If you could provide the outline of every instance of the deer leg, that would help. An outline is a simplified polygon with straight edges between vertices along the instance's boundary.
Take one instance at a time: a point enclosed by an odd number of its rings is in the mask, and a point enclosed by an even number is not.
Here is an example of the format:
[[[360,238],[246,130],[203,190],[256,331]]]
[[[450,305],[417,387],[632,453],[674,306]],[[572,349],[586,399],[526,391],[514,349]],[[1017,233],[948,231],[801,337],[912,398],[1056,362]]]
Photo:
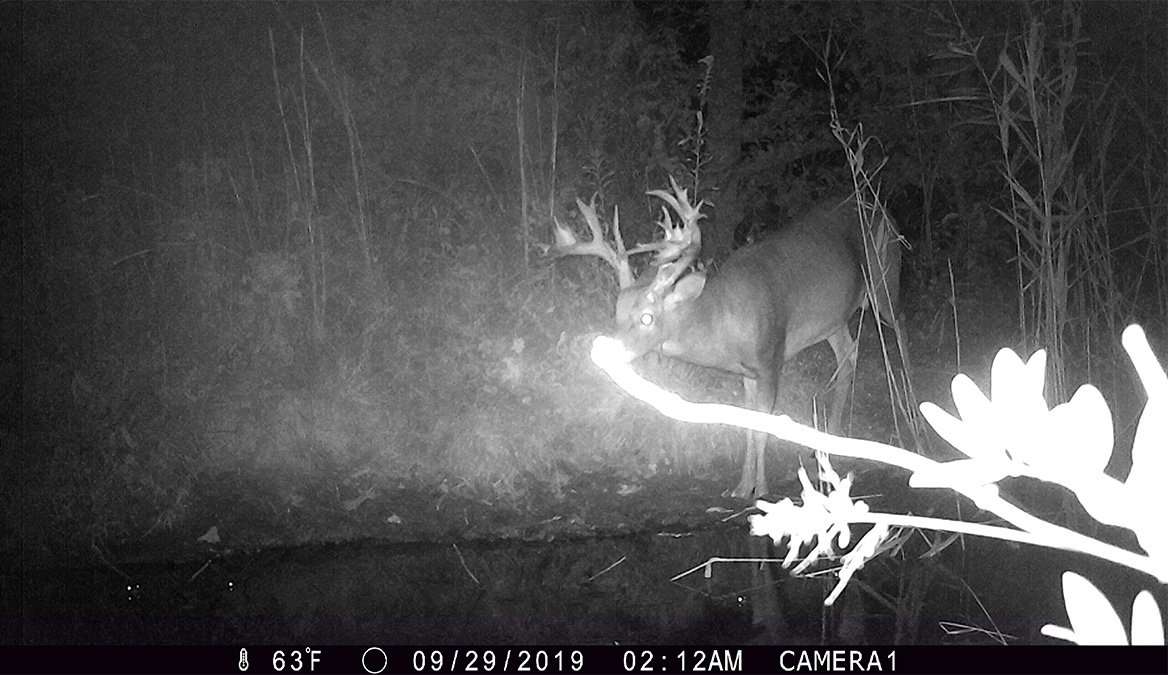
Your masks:
[[[768,492],[765,468],[765,452],[769,435],[761,432],[748,431],[747,446],[742,475],[739,485],[733,492],[733,496],[743,499],[760,498]],[[777,392],[777,372],[759,372],[758,379],[743,377],[746,408],[773,415]]]
[[[841,429],[841,421],[848,395],[853,385],[857,356],[857,344],[851,334],[846,322],[838,331],[828,336],[827,340],[834,353],[838,365],[834,378],[831,410],[829,415],[828,432],[837,435]]]
[[[741,478],[739,484],[732,492],[733,497],[741,499],[751,499],[754,495],[758,466],[761,462],[755,457],[760,457],[763,453],[757,449],[757,433],[748,429],[746,447]],[[756,406],[758,383],[754,378],[743,377],[744,397],[744,407],[755,410]]]

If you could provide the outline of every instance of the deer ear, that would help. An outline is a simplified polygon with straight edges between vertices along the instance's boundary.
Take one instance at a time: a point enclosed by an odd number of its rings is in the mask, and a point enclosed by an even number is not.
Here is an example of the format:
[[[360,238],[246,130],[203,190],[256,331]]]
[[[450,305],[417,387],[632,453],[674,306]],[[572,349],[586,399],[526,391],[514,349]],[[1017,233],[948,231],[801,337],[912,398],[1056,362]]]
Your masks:
[[[706,282],[706,277],[705,273],[698,272],[689,274],[676,283],[673,290],[665,300],[665,305],[667,310],[680,303],[689,301],[699,296],[703,289]]]

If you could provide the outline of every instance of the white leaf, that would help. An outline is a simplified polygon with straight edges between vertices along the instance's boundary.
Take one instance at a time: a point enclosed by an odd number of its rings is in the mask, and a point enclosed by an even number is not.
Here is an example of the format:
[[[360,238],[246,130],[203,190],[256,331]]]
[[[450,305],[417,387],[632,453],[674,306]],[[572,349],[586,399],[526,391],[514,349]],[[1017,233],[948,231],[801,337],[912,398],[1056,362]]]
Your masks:
[[[1051,449],[1051,453],[1039,461],[1062,466],[1062,470],[1085,474],[1103,473],[1111,457],[1114,437],[1110,410],[1103,396],[1094,386],[1088,384],[1079,388],[1068,402],[1056,406],[1050,413],[1048,432],[1050,436],[1047,447]]]
[[[935,431],[955,448],[970,457],[975,458],[989,457],[994,458],[1005,457],[1000,446],[992,436],[986,433],[984,429],[958,419],[934,404],[925,401],[920,407],[922,414]],[[955,399],[957,386],[955,377]]]
[[[1132,630],[1131,645],[1165,645],[1165,637],[1159,608],[1151,593],[1145,590],[1140,592],[1136,597],[1133,603],[1132,616]]]
[[[1000,349],[991,367],[991,397],[994,402],[995,408],[1024,418],[1028,418],[1047,409],[1043,395],[1045,368],[1045,352],[1040,350],[1034,354],[1028,362],[1024,363],[1016,353],[1009,349]]]
[[[1163,519],[1168,510],[1168,492],[1163,485],[1168,475],[1168,402],[1150,397],[1140,418],[1132,449],[1132,467],[1126,482],[1127,491],[1134,507],[1129,527],[1136,532],[1140,545],[1150,556],[1168,566],[1168,528],[1164,527]]]
[[[1075,642],[1080,645],[1128,645],[1128,640],[1122,622],[1106,598],[1090,581],[1079,575],[1069,571],[1063,573],[1063,587],[1065,603]]]
[[[981,426],[992,425],[992,411],[990,402],[977,385],[967,376],[963,374],[957,374],[953,379],[951,387],[954,403],[958,413],[963,421],[974,426]]]

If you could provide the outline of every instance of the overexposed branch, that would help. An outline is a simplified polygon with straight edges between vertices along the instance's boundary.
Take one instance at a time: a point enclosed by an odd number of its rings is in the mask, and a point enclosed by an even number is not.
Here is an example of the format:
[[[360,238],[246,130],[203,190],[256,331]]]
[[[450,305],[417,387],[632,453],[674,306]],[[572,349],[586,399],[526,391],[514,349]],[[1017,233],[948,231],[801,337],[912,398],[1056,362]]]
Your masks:
[[[900,448],[877,442],[835,436],[796,422],[786,415],[771,415],[724,404],[692,403],[644,379],[629,366],[630,357],[619,341],[601,335],[593,343],[592,360],[627,392],[672,418],[687,422],[727,424],[770,434],[778,438],[836,455],[880,462],[900,467],[915,475],[928,476],[940,482],[929,486],[949,488],[967,496],[981,509],[994,513],[1017,529],[926,519],[929,528],[960,532],[1080,552],[1099,557],[1146,573],[1168,584],[1168,566],[1164,562],[1099,541],[1036,517],[1014,506],[1000,496],[996,485],[970,481],[942,481],[947,474],[959,475],[953,462],[938,462]],[[845,516],[854,521],[912,527],[913,517],[894,514],[852,514]],[[1040,358],[1024,365],[1014,356],[1020,376],[1030,379],[1029,389],[1034,390],[1034,378],[1041,375]],[[956,461],[977,465],[977,459]]]

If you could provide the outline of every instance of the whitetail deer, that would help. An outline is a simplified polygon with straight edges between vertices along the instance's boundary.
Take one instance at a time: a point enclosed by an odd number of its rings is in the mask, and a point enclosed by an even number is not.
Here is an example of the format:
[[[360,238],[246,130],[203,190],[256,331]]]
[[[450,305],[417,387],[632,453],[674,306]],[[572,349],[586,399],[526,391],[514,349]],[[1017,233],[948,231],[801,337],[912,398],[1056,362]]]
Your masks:
[[[734,252],[713,276],[690,269],[700,249],[701,202],[692,206],[686,192],[671,179],[673,192],[648,192],[664,201],[681,221],[677,225],[663,206],[665,239],[626,251],[619,231],[619,214],[614,211],[612,246],[607,243],[593,203],[576,202],[592,234],[591,241],[580,241],[571,229],[555,222],[553,255],[596,255],[616,268],[621,289],[617,304],[617,337],[636,357],[655,349],[668,356],[743,376],[746,407],[768,413],[773,412],[783,362],[820,341],[828,341],[838,362],[828,428],[837,433],[856,367],[856,345],[848,325],[851,316],[868,302],[864,276],[876,281],[872,286],[879,316],[889,325],[894,325],[899,284],[900,249],[893,225],[877,205],[870,237],[863,233],[854,197],[829,198],[777,232]],[[768,435],[750,431],[741,479],[732,494],[739,498],[760,497],[768,492],[763,460]],[[628,258],[644,251],[656,251],[652,267],[636,281]]]

